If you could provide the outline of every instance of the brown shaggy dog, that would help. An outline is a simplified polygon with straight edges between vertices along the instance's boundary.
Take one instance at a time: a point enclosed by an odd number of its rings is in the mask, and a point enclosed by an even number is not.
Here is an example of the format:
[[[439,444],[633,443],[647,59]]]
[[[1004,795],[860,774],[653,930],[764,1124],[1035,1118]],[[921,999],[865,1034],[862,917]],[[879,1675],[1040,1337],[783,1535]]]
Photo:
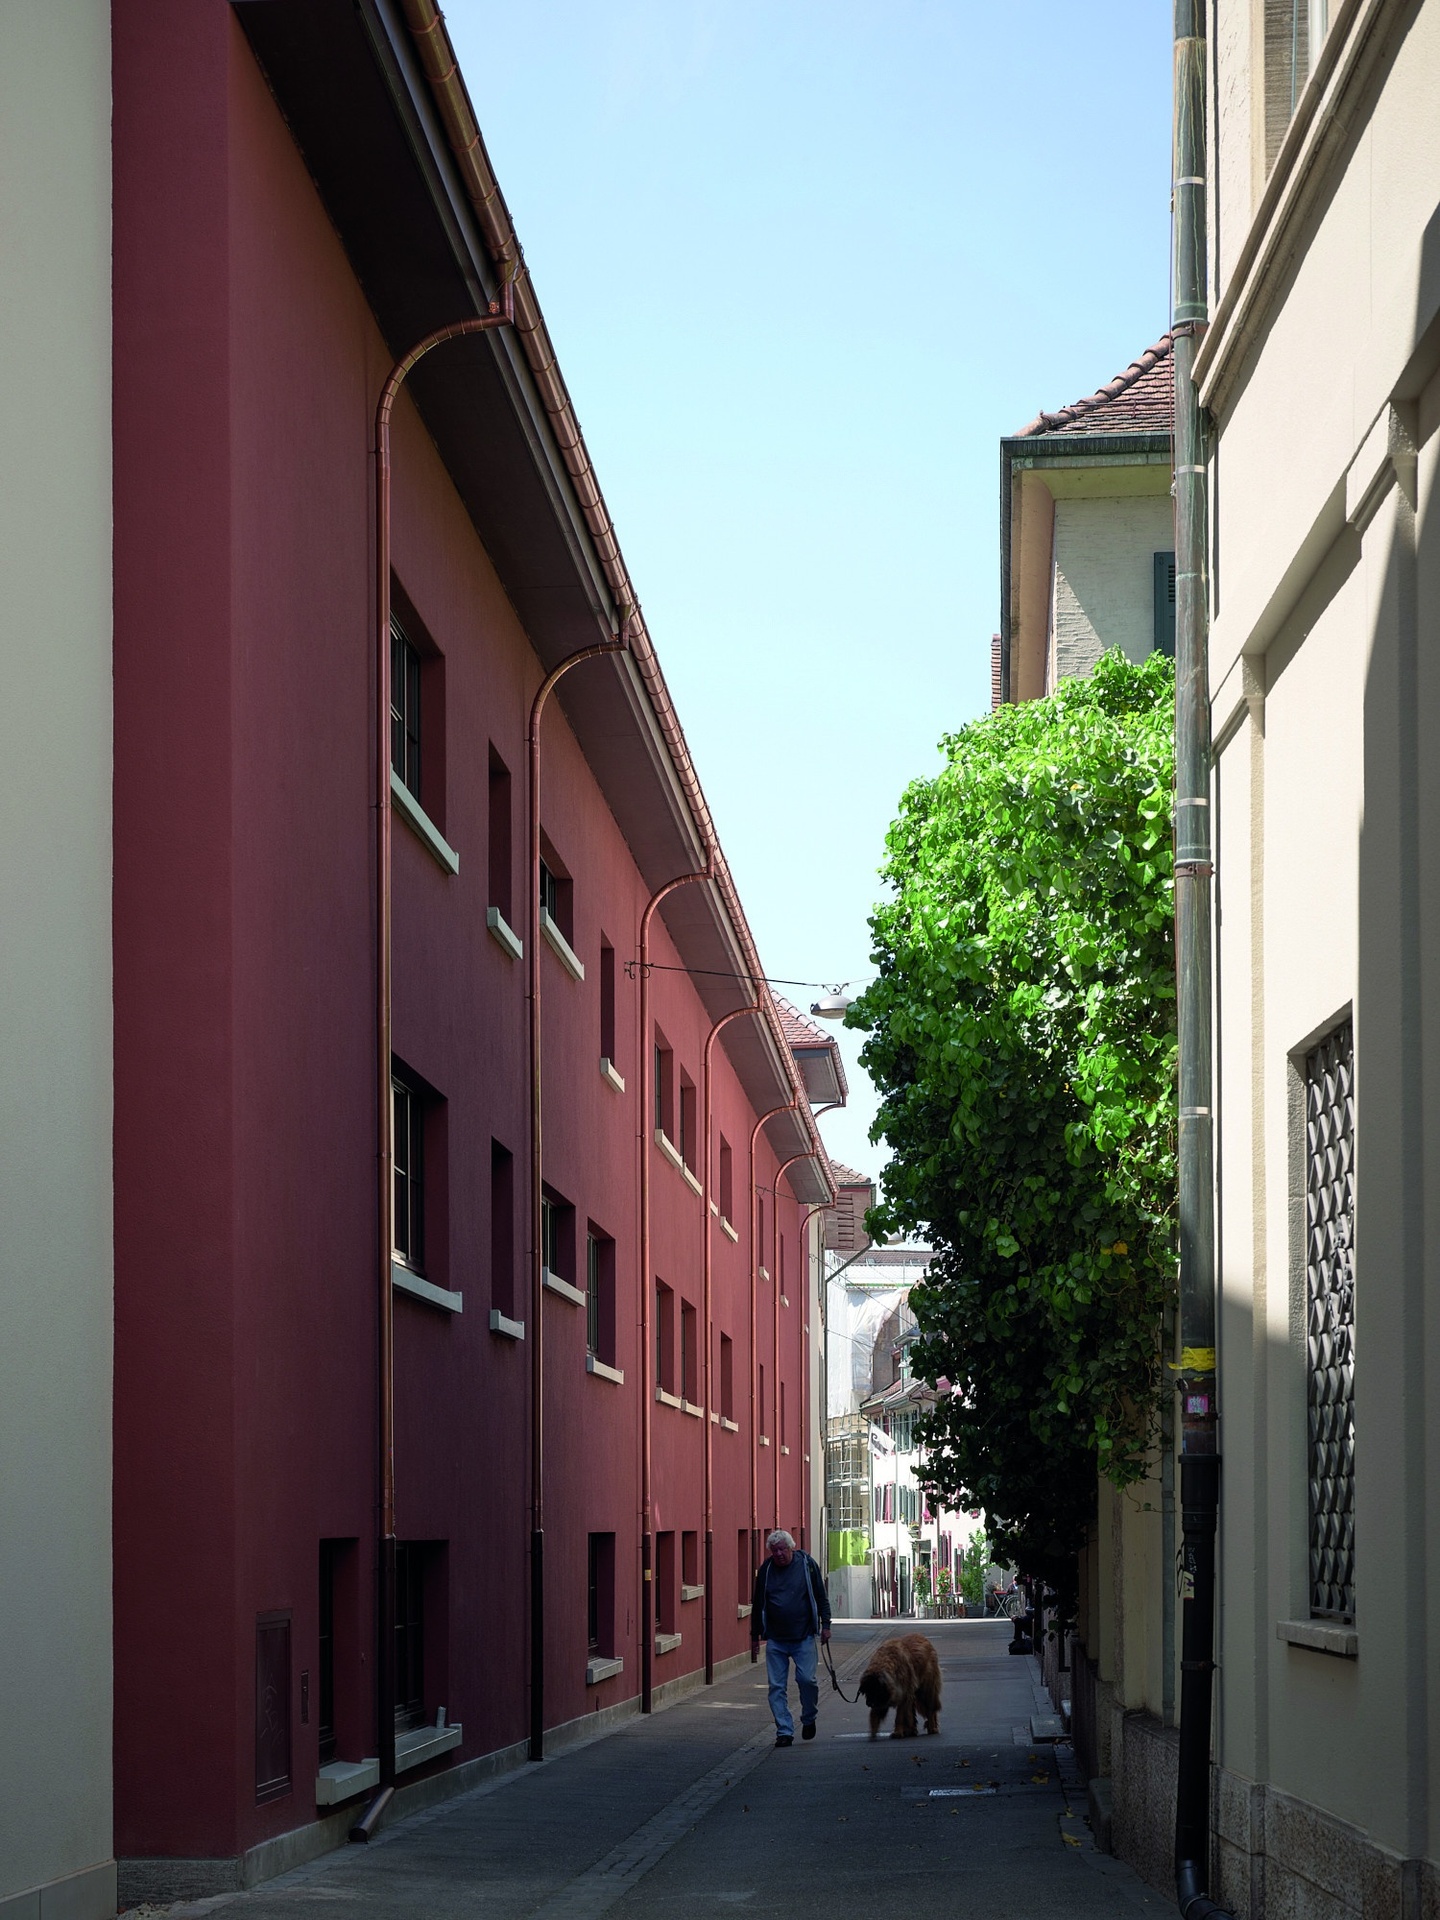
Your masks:
[[[873,1653],[858,1688],[870,1710],[870,1738],[874,1740],[887,1713],[893,1706],[896,1715],[891,1737],[913,1737],[918,1733],[916,1710],[925,1718],[927,1734],[938,1734],[941,1699],[941,1672],[934,1644],[923,1634],[914,1633],[883,1642]]]

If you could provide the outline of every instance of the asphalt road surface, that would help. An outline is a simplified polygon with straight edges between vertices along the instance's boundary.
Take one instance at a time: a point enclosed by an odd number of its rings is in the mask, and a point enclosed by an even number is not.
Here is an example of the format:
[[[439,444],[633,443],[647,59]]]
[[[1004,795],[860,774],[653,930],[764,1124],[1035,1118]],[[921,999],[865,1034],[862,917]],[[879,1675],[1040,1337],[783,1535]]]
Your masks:
[[[1007,1656],[1008,1622],[962,1621],[927,1625],[943,1662],[944,1698],[940,1736],[869,1742],[865,1706],[842,1704],[823,1671],[818,1738],[777,1751],[766,1702],[763,1664],[587,1746],[515,1773],[389,1828],[368,1847],[348,1847],[251,1891],[173,1907],[174,1920],[219,1913],[226,1920],[311,1920],[324,1907],[351,1920],[601,1920],[669,1920],[678,1910],[710,1920],[882,1906],[916,1920],[986,1914],[1009,1920],[1085,1920],[1171,1911],[1170,1903],[1092,1845],[1083,1792],[1068,1745],[1032,1741],[1028,1722],[1038,1707],[1034,1660]],[[873,1622],[837,1626],[832,1647],[846,1692],[853,1692],[866,1649],[884,1634]]]

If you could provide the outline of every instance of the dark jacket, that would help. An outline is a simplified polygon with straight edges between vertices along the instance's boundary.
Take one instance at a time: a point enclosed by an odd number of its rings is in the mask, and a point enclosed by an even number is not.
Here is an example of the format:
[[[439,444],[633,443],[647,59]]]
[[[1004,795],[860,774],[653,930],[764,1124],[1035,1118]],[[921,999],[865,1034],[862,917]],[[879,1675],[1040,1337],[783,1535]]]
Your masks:
[[[831,1611],[824,1581],[817,1564],[804,1550],[797,1547],[794,1555],[803,1564],[807,1577],[807,1590],[810,1599],[814,1634],[831,1627]],[[751,1604],[750,1635],[752,1642],[770,1637],[766,1629],[765,1602],[771,1562],[768,1553],[755,1575]]]

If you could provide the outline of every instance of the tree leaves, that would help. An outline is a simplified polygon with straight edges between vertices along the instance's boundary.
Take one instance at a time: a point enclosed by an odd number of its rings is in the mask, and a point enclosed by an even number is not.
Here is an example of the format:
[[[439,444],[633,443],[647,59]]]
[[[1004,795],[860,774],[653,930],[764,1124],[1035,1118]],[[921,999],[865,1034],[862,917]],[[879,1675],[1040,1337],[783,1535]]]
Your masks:
[[[894,1150],[872,1232],[925,1234],[934,1250],[928,1280],[910,1296],[921,1325],[916,1370],[953,1383],[926,1421],[932,1491],[959,1506],[984,1505],[1000,1552],[1038,1573],[1076,1550],[1093,1513],[1096,1469],[1123,1486],[1144,1473],[1160,1394],[1159,1324],[1175,1281],[1175,1058],[1172,899],[1173,678],[1162,655],[1137,666],[1109,651],[1089,679],[1066,681],[1051,699],[1006,707],[946,738],[942,773],[909,786],[887,840],[889,897],[871,918],[876,979],[850,1010],[847,1023],[869,1032],[861,1056],[883,1099],[874,1132]]]

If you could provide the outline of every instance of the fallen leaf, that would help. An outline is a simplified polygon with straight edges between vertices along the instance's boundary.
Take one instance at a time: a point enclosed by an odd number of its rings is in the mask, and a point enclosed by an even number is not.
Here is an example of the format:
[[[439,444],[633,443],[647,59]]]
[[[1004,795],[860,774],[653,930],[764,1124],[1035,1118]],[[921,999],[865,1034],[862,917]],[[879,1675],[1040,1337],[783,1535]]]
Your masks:
[[[1081,1844],[1080,1839],[1076,1836],[1068,1834],[1062,1834],[1061,1837],[1065,1844],[1073,1848],[1080,1848]]]
[[[1048,1774],[1035,1774],[1031,1776],[1032,1784],[1047,1784],[1050,1777]]]

